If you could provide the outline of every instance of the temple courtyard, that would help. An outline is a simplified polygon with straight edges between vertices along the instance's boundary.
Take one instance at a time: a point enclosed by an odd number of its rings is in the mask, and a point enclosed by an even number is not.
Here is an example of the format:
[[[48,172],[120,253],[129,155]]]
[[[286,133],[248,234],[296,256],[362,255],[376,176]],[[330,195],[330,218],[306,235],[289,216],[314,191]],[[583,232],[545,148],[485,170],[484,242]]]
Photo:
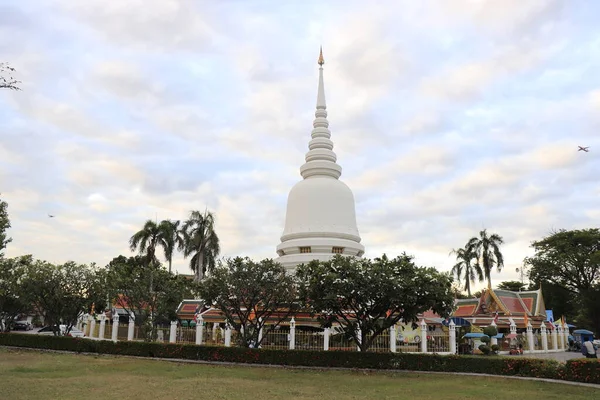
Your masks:
[[[503,399],[528,398],[559,399],[597,399],[598,389],[563,384],[500,378],[432,374],[348,371],[325,371],[239,366],[220,366],[180,363],[119,357],[48,353],[0,348],[0,385],[3,399],[65,399],[100,398],[104,400],[129,398],[180,399],[277,399],[281,398],[310,399],[334,398],[339,399],[477,399],[486,398]]]

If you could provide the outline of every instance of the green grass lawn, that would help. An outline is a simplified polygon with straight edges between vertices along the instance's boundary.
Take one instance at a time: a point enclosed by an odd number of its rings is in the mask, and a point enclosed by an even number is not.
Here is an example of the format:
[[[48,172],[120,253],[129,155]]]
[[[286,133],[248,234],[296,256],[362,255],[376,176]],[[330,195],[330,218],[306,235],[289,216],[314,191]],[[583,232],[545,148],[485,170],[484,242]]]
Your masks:
[[[438,400],[453,399],[508,399],[513,400],[536,399],[600,399],[600,390],[569,385],[498,378],[489,378],[468,376],[378,372],[373,373],[337,371],[291,370],[280,368],[214,366],[103,356],[60,354],[0,348],[0,399],[83,399],[102,400],[117,399],[121,400],[170,399],[261,399],[434,399]]]

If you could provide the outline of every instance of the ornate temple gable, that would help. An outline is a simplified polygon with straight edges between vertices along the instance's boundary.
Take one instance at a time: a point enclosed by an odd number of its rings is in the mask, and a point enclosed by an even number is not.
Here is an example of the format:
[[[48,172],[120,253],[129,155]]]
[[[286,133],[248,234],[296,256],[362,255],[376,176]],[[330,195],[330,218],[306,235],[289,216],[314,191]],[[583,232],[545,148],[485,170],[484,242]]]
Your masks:
[[[455,302],[456,309],[452,316],[462,317],[475,315],[474,314],[479,304],[479,300],[475,298],[473,299],[457,299]]]
[[[546,316],[545,309],[545,304],[541,290],[542,289],[537,289],[539,290],[531,291],[519,292],[519,296],[522,302],[531,316]]]

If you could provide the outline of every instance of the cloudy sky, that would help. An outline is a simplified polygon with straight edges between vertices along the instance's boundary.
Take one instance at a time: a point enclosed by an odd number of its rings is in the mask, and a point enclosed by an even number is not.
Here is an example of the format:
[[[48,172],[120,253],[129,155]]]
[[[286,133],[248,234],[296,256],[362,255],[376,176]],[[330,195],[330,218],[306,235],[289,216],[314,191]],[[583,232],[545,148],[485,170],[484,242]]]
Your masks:
[[[597,227],[600,214],[600,30],[597,26],[600,4],[594,1],[558,0],[321,1],[71,0],[1,0],[0,5],[0,59],[16,68],[22,91],[0,91],[0,192],[8,204],[13,227],[7,256],[29,254],[55,262],[72,260],[103,265],[118,254],[129,254],[128,239],[148,219],[184,219],[191,209],[215,211],[224,256],[274,257],[283,227],[288,190],[297,182],[312,127],[316,98],[318,48],[323,45],[325,60],[325,84],[332,137],[345,182],[354,190],[359,228],[369,257],[406,251],[416,256],[418,263],[448,270],[454,262],[447,254],[484,228],[504,236],[505,271],[494,276],[495,282],[518,278],[515,269],[531,251],[528,244],[556,229]],[[173,264],[182,274],[190,271],[181,256]],[[577,152],[577,145],[591,146],[589,153]]]

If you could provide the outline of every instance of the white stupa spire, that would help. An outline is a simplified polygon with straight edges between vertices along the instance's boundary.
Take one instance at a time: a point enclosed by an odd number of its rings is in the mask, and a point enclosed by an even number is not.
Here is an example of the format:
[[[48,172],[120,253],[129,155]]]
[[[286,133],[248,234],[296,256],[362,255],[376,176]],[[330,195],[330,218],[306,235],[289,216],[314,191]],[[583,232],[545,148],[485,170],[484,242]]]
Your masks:
[[[318,61],[319,67],[319,79],[317,101],[315,116],[311,135],[312,139],[309,143],[309,150],[306,154],[305,161],[300,170],[302,177],[305,179],[315,176],[325,176],[337,179],[341,176],[342,168],[336,162],[336,154],[332,151],[333,147],[333,143],[330,139],[331,133],[328,128],[329,124],[327,118],[326,104],[324,87],[323,70],[324,59],[321,49]]]

